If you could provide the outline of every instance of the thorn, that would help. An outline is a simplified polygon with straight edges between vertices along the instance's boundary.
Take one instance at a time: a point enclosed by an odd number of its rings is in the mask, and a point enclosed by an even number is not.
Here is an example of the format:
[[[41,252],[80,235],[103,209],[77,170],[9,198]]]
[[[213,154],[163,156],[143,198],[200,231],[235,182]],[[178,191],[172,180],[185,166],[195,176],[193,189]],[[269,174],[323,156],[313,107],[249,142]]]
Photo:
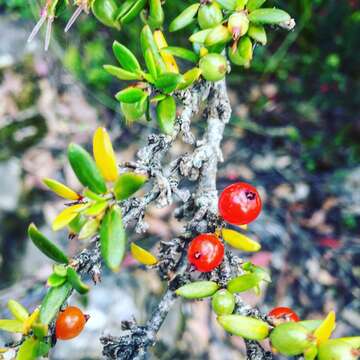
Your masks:
[[[41,13],[41,17],[40,18],[34,27],[27,40],[27,43],[30,43],[35,37],[46,20],[47,16],[47,11],[43,9]]]
[[[51,36],[52,24],[54,20],[54,18],[55,17],[52,16],[48,17],[46,30],[45,39],[45,48],[44,46],[45,51],[47,51],[49,47]]]
[[[72,15],[65,27],[64,32],[68,32],[78,17],[79,17],[83,10],[85,10],[83,5],[80,5],[75,11]]]

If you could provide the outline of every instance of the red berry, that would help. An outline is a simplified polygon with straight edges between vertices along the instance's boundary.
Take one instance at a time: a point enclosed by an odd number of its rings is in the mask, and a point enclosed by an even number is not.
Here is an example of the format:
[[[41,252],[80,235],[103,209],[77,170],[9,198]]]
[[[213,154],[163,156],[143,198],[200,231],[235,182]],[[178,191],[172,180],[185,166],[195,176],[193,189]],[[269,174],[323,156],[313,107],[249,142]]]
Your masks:
[[[57,340],[58,339],[64,340],[68,340],[73,338],[79,335],[83,329],[87,320],[87,316],[83,314],[79,308],[73,306],[69,306],[63,311],[59,315],[56,321],[55,332]]]
[[[222,262],[224,254],[224,246],[217,236],[213,234],[201,234],[194,238],[190,243],[188,250],[188,259],[191,264],[195,266],[198,271],[203,272],[207,272],[211,271],[215,268]]]
[[[286,307],[278,307],[273,309],[269,312],[268,316],[273,318],[276,319],[280,319],[280,320],[296,322],[300,321],[300,319],[296,313],[290,308]]]
[[[262,207],[261,200],[256,188],[249,184],[243,182],[239,182],[228,186],[223,191],[220,196],[218,205],[220,216],[227,222],[236,225],[244,225],[249,223],[256,219],[260,212]]]

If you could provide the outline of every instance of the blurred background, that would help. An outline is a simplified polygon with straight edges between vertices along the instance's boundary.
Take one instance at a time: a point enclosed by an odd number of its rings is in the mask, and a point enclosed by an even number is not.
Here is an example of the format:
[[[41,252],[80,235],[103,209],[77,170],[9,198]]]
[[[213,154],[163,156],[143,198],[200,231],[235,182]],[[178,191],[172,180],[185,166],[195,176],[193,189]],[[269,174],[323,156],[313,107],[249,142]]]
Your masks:
[[[336,309],[338,320],[336,336],[359,334],[360,219],[360,3],[356,0],[313,0],[269,1],[269,5],[276,5],[288,11],[298,21],[295,30],[289,33],[283,30],[271,29],[268,47],[256,47],[254,60],[250,70],[234,67],[228,79],[233,115],[223,143],[225,162],[221,164],[218,180],[219,190],[235,180],[248,181],[259,187],[264,201],[264,212],[249,228],[250,234],[261,242],[263,250],[250,257],[253,262],[270,269],[273,282],[264,289],[261,296],[245,292],[244,299],[266,312],[275,306],[290,306],[303,318],[321,318],[331,309]],[[117,39],[139,54],[140,21],[132,24],[119,33],[103,27],[91,16],[83,15],[67,35],[62,30],[70,15],[70,9],[55,20],[49,52],[43,52],[43,32],[32,44],[26,44],[26,39],[38,18],[39,4],[32,0],[0,0],[0,319],[8,316],[5,306],[9,298],[15,298],[32,310],[44,296],[44,283],[51,272],[51,264],[30,244],[26,234],[27,225],[32,221],[73,255],[87,244],[68,240],[65,232],[52,233],[49,225],[63,204],[42,186],[41,178],[53,177],[76,188],[78,184],[66,160],[66,146],[73,141],[90,148],[92,134],[98,125],[107,126],[120,160],[131,160],[150,132],[157,131],[154,124],[137,123],[127,128],[113,95],[123,86],[102,70],[102,64],[115,63],[111,50],[112,40]],[[102,333],[120,334],[120,320],[135,318],[143,324],[161,297],[164,287],[153,270],[146,270],[128,257],[120,274],[109,274],[105,269],[102,284],[94,287],[87,298],[72,297],[71,304],[79,304],[91,317],[84,332],[76,340],[59,343],[51,354],[52,359],[101,359],[101,347],[97,340]],[[244,347],[241,338],[226,337],[215,322],[207,301],[183,303],[179,301],[164,324],[152,354],[152,359],[244,359]],[[150,229],[143,237],[127,232],[150,250],[161,239],[170,239],[183,228],[171,215],[173,208],[150,208],[146,216]],[[191,1],[167,1],[166,7],[171,19]],[[169,44],[188,46],[186,36],[182,33],[168,35]],[[194,131],[200,134],[205,124],[199,119],[193,123]],[[13,339],[0,331],[0,347]],[[185,150],[180,142],[172,150],[173,156]]]

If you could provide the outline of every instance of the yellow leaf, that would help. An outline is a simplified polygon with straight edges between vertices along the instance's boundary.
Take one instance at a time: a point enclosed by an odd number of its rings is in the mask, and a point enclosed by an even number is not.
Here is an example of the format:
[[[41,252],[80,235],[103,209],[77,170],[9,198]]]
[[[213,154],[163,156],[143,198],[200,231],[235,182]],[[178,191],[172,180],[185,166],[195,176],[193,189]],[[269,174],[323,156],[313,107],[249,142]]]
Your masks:
[[[59,230],[69,224],[78,214],[81,210],[85,209],[88,205],[86,204],[77,204],[66,208],[56,217],[52,224],[52,229],[55,231]]]
[[[7,348],[0,348],[0,354],[5,353],[10,349]]]
[[[40,308],[36,308],[30,316],[24,321],[23,326],[23,334],[26,335],[28,334],[32,326],[37,320],[39,316],[40,310]]]
[[[161,30],[156,30],[154,33],[154,39],[157,46],[159,50],[161,56],[165,63],[168,72],[179,73],[179,69],[175,59],[173,55],[165,53],[166,52],[161,51],[161,49],[167,47],[168,45],[164,36]]]
[[[331,334],[335,328],[336,324],[335,322],[336,318],[335,312],[331,310],[327,316],[316,330],[315,329],[314,336],[316,337],[318,345],[326,341],[330,338]]]
[[[248,228],[248,224],[243,224],[245,225],[239,225],[239,229],[240,228],[246,231]]]
[[[260,250],[261,249],[261,245],[257,242],[251,239],[245,235],[236,231],[229,229],[222,229],[222,238],[228,243],[235,248],[248,252],[255,252]]]
[[[115,181],[118,176],[118,169],[116,163],[116,159],[110,138],[105,128],[99,127],[95,132],[93,138],[93,152],[95,161],[103,176],[107,181]]]
[[[75,192],[75,191],[63,184],[53,179],[48,178],[44,178],[46,179],[43,179],[43,183],[51,190],[59,196],[66,199],[73,200],[78,200],[81,196]]]
[[[142,248],[134,243],[131,243],[131,253],[134,258],[135,259],[141,263],[145,265],[153,265],[157,263],[158,261],[156,257],[146,250]]]

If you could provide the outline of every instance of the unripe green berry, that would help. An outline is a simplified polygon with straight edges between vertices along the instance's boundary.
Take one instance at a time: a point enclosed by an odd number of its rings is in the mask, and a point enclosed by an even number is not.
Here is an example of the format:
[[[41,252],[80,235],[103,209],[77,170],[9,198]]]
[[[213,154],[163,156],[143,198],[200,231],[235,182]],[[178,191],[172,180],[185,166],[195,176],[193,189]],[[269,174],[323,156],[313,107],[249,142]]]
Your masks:
[[[234,38],[238,38],[246,34],[249,28],[249,21],[247,16],[245,12],[236,12],[229,17],[228,23],[228,27],[229,31],[233,34]]]
[[[219,8],[217,4],[211,3],[213,4],[202,5],[199,10],[198,12],[198,16],[197,17],[199,25],[201,29],[206,29],[214,27],[219,24],[220,24],[223,18],[222,12],[220,8]]]
[[[227,63],[226,58],[222,55],[214,53],[211,53],[206,55],[200,59],[199,66],[202,72],[202,76],[209,81],[217,81],[222,80],[225,76],[227,69]]]
[[[287,322],[279,325],[271,332],[270,337],[271,342],[273,347],[283,355],[292,356],[299,355],[301,354],[312,345],[311,332],[304,327],[294,322]]]
[[[235,299],[234,295],[229,292],[229,291],[225,289],[220,289],[222,290],[217,291],[213,297],[212,300],[212,305],[214,312],[218,315],[226,315],[230,314],[234,311],[235,305]]]
[[[318,360],[354,360],[358,359],[359,354],[358,350],[355,349],[348,343],[339,339],[330,339],[321,344],[318,349]]]

